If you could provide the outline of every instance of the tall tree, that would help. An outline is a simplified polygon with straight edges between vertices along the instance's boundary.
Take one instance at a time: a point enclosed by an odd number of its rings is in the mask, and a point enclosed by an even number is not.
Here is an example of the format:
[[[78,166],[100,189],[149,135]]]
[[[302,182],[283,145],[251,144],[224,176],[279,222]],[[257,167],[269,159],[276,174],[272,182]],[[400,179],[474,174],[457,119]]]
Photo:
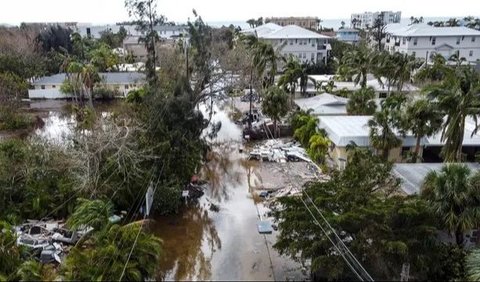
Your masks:
[[[374,100],[375,96],[375,90],[371,87],[366,88],[362,88],[359,90],[352,93],[349,98],[346,108],[349,115],[371,115],[375,113],[376,109],[376,104]]]
[[[291,55],[284,61],[283,73],[278,82],[278,85],[284,88],[285,90],[290,92],[290,103],[292,107],[295,95],[297,86],[302,75],[302,66],[296,58]]]
[[[432,210],[437,216],[445,229],[455,236],[456,242],[459,247],[463,247],[465,231],[466,232],[476,227],[480,224],[480,173],[478,172],[472,175],[472,171],[465,165],[453,164],[446,164],[440,172],[432,171],[425,178],[421,193],[422,197],[428,201]]]
[[[378,51],[382,51],[383,50],[383,46],[382,41],[385,37],[386,35],[386,25],[382,15],[379,15],[374,21],[372,28],[371,27],[373,39],[375,40],[377,45]]]
[[[278,133],[277,122],[287,114],[289,106],[288,105],[288,96],[283,89],[279,88],[274,85],[266,90],[266,93],[262,103],[262,111],[273,120],[274,132],[274,137],[278,136],[277,131]]]
[[[470,67],[458,67],[455,71],[455,75],[448,78],[441,84],[428,87],[424,90],[429,96],[447,116],[443,126],[442,136],[441,140],[446,143],[442,149],[442,154],[445,162],[462,162],[462,150],[465,127],[465,121],[467,117],[472,117],[476,123],[477,117],[480,113],[480,76]],[[477,131],[478,127],[473,132],[474,135]]]
[[[391,96],[381,102],[381,110],[375,113],[372,118],[368,123],[370,130],[369,136],[372,147],[382,152],[383,159],[388,161],[389,154],[391,149],[401,146],[402,140],[397,137],[400,133],[398,132],[401,127],[401,121],[400,117],[401,111],[401,106],[405,101],[403,97],[398,95],[396,96]]]
[[[359,84],[364,89],[367,85],[368,74],[375,73],[378,58],[375,53],[366,46],[362,44],[358,49],[350,51],[343,56],[340,68],[344,68],[347,76],[353,77],[354,84]]]
[[[155,28],[154,30],[155,25],[160,24],[164,22],[164,16],[157,16],[157,0],[125,0],[125,6],[127,9],[130,17],[134,17],[139,29],[144,32],[145,36],[140,39],[145,43],[148,55],[145,66],[148,83],[153,88],[157,83],[158,78],[156,72],[157,61],[156,44],[159,38]]]
[[[416,138],[416,142],[415,149],[413,157],[412,162],[417,162],[419,155],[421,139],[424,137],[429,137],[438,132],[441,128],[443,121],[443,114],[428,100],[424,99],[420,99],[414,101],[407,105],[403,119],[405,122],[403,129],[412,132]]]

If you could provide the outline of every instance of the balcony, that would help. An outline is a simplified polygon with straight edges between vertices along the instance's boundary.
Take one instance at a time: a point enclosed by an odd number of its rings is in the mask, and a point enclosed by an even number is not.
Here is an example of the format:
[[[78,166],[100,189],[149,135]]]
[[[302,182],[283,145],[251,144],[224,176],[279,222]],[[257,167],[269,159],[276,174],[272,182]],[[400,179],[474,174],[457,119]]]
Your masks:
[[[325,44],[321,44],[317,45],[317,50],[326,50],[327,49]]]

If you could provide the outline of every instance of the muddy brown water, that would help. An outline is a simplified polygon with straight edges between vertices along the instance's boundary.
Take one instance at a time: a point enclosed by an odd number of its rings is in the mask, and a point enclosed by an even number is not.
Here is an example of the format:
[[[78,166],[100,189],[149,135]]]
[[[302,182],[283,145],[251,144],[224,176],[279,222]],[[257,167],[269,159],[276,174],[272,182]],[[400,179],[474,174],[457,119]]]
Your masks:
[[[212,122],[221,121],[222,126],[216,138],[211,140],[213,149],[208,161],[200,172],[203,177],[209,180],[210,184],[204,196],[196,203],[191,203],[183,207],[179,214],[156,217],[150,231],[163,240],[163,254],[157,279],[170,280],[303,280],[308,277],[300,264],[278,254],[272,247],[276,240],[277,232],[267,235],[258,234],[256,223],[261,219],[265,219],[267,209],[249,184],[249,178],[254,177],[256,167],[261,164],[245,161],[246,154],[239,151],[243,147],[240,128],[229,120],[227,110],[216,107]],[[74,121],[66,106],[69,102],[59,101],[39,101],[30,104],[30,110],[40,115],[45,123],[41,129],[37,129],[34,133],[48,139],[61,140],[71,132]],[[115,105],[100,105],[103,112]],[[212,211],[210,207],[212,203],[219,207],[219,211]]]

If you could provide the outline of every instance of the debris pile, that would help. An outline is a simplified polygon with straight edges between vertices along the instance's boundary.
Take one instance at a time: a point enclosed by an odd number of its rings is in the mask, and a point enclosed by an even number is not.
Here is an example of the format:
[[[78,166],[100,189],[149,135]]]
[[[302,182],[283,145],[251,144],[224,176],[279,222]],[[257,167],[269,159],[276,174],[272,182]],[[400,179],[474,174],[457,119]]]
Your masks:
[[[291,142],[283,143],[281,140],[273,139],[271,140],[267,140],[264,144],[255,146],[255,148],[250,152],[249,159],[265,161],[272,162],[277,162],[284,163],[288,161],[291,162],[302,161],[311,162],[304,148],[300,147],[296,142]]]

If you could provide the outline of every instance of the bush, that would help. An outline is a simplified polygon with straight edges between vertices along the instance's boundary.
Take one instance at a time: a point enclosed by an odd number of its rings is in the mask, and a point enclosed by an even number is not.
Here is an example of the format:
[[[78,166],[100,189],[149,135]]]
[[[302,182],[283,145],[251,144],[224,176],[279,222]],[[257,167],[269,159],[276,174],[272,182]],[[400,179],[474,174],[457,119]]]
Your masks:
[[[106,88],[102,87],[100,88],[95,88],[93,92],[93,97],[98,100],[113,100],[115,97],[120,96],[121,96],[121,94],[117,89],[113,90]]]
[[[20,113],[16,112],[10,108],[2,107],[0,110],[0,130],[14,130],[25,129],[29,128],[33,126],[34,120],[24,113]]]

